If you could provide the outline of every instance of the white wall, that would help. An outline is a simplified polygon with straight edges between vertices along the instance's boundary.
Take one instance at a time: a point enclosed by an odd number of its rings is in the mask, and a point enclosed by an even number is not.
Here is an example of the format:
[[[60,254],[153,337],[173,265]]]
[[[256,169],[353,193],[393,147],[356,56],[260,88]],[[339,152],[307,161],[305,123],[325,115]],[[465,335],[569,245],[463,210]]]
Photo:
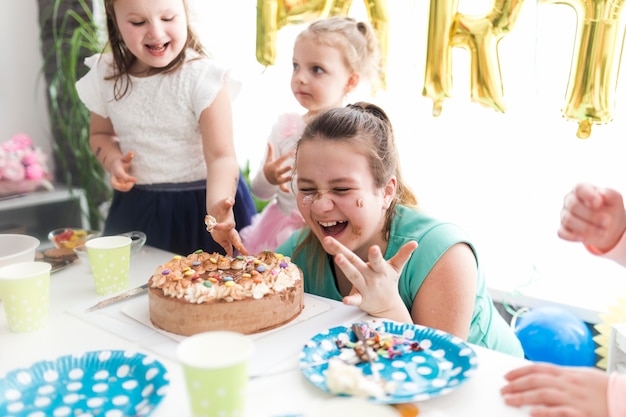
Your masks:
[[[514,30],[500,42],[499,51],[506,109],[503,114],[469,101],[469,64],[466,50],[455,50],[453,58],[453,98],[444,102],[443,113],[438,119],[431,116],[432,100],[422,96],[429,2],[408,0],[388,1],[391,23],[388,77],[388,90],[375,98],[389,113],[395,125],[406,175],[424,206],[445,217],[457,221],[470,230],[498,273],[514,274],[520,283],[527,282],[534,267],[548,274],[579,274],[584,270],[591,274],[622,273],[619,268],[585,254],[579,245],[562,242],[556,236],[563,195],[577,182],[583,180],[616,187],[626,192],[626,179],[622,161],[626,144],[626,99],[623,88],[618,87],[615,120],[605,125],[594,125],[590,139],[582,140],[576,137],[577,124],[562,117],[576,24],[573,10],[565,5],[540,5],[526,1]],[[230,61],[244,78],[244,91],[235,104],[236,129],[240,158],[258,166],[269,129],[277,113],[294,104],[289,88],[292,39],[301,28],[287,26],[279,32],[277,65],[263,69],[255,60],[256,1],[250,0],[245,8],[239,2],[219,3],[223,13],[215,13],[216,3],[197,0],[193,4],[207,43],[217,56]],[[491,2],[462,1],[459,5],[473,8],[465,13],[479,12]],[[362,16],[362,2],[354,0],[352,14]]]
[[[389,113],[395,126],[406,177],[425,207],[445,218],[458,222],[474,235],[492,280],[506,280],[511,288],[525,285],[534,269],[542,278],[571,280],[584,296],[584,289],[601,276],[622,277],[623,270],[608,262],[594,258],[578,245],[560,241],[556,236],[563,195],[577,182],[582,180],[615,187],[626,192],[625,160],[626,98],[622,82],[618,85],[616,109],[613,121],[602,126],[594,125],[590,139],[582,140],[576,137],[577,124],[562,117],[576,24],[573,11],[567,5],[542,5],[527,1],[513,31],[499,43],[500,63],[507,111],[503,114],[469,101],[469,66],[466,51],[455,50],[453,60],[453,98],[444,102],[442,115],[437,118],[431,116],[432,101],[422,95],[429,2],[417,0],[388,0],[391,23],[388,79],[389,89],[375,98]],[[289,90],[292,39],[299,27],[285,27],[278,34],[278,60],[274,67],[263,68],[255,58],[256,1],[190,0],[206,44],[216,56],[232,65],[240,75],[245,87],[234,105],[236,144],[241,163],[250,160],[253,167],[258,168],[269,130],[278,113],[297,106]],[[1,13],[0,32],[2,43],[3,70],[0,98],[0,134],[4,137],[16,131],[25,131],[44,141],[47,136],[47,121],[35,85],[39,60],[35,6],[29,1],[9,0],[15,12]],[[463,7],[487,5],[488,1],[460,0]],[[352,13],[363,17],[363,2],[355,0]]]
[[[50,152],[50,139],[48,113],[44,92],[44,81],[39,72],[43,62],[39,48],[39,31],[37,2],[33,0],[10,0],[2,4],[6,9],[0,16],[0,48],[0,116],[0,142],[4,142],[16,133],[25,132],[46,152]]]

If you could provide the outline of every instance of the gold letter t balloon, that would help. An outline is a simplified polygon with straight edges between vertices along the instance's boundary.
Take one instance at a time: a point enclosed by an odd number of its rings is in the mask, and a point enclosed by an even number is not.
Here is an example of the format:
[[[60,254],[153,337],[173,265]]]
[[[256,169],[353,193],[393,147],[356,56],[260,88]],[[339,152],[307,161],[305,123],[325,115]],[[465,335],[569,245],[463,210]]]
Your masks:
[[[467,16],[457,12],[459,0],[431,0],[430,5],[425,76],[423,95],[431,98],[434,102],[432,114],[436,117],[441,114],[443,100],[450,97],[449,91],[452,85],[451,62],[451,47],[462,47],[468,50],[471,56],[471,100],[504,113],[505,109],[502,98],[503,92],[497,49],[499,40],[511,30],[519,14],[523,0],[495,0],[489,13],[484,16]]]
[[[547,4],[556,3],[569,5],[576,11],[577,19],[576,40],[566,95],[566,104],[561,113],[566,119],[579,121],[577,136],[582,139],[590,137],[592,124],[602,124],[611,121],[614,108],[614,94],[617,84],[625,28],[623,18],[624,0],[540,0]]]

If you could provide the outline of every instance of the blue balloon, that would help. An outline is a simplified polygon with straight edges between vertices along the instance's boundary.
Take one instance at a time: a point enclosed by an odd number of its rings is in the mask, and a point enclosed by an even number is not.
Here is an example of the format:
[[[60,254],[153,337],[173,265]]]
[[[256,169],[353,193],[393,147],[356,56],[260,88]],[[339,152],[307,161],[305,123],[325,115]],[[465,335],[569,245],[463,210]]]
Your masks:
[[[596,361],[595,350],[596,346],[589,328],[584,322],[568,311],[555,307],[539,307],[521,316],[516,323],[515,332],[522,345],[527,359],[538,362],[547,362],[560,365],[577,366],[594,366]]]

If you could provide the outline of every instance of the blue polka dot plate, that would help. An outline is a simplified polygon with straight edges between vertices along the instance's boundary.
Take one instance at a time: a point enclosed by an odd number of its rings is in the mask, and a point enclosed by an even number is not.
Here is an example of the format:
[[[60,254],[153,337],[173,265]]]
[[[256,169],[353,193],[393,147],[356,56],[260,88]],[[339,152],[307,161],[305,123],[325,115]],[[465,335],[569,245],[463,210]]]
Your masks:
[[[97,417],[149,416],[165,395],[169,386],[169,378],[166,368],[154,358],[140,353],[114,350],[103,350],[63,356],[53,361],[43,361],[35,363],[31,367],[13,370],[0,379],[0,415],[7,417]]]
[[[403,340],[403,346],[415,345],[416,341],[419,348],[399,351],[391,355],[381,352],[385,349],[378,349],[376,359],[373,364],[384,383],[394,387],[392,391],[380,396],[373,396],[369,398],[372,402],[384,404],[394,404],[421,401],[449,393],[457,388],[474,375],[478,362],[475,352],[465,341],[442,331],[422,326],[383,320],[373,320],[362,324],[372,333]],[[326,392],[333,393],[327,386],[326,375],[329,361],[345,356],[345,345],[358,344],[356,336],[350,327],[340,326],[330,329],[315,336],[305,344],[300,354],[300,368],[305,377],[316,386]],[[355,365],[367,379],[374,379],[369,362],[363,361]]]

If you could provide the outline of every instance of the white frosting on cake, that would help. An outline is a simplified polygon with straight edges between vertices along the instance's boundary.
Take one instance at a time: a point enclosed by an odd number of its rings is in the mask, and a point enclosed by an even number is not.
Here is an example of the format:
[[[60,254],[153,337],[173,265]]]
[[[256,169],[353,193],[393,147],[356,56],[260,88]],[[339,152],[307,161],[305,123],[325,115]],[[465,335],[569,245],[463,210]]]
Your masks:
[[[186,257],[176,256],[166,263],[158,267],[152,277],[151,288],[160,288],[165,296],[182,299],[194,304],[204,303],[216,300],[234,301],[249,298],[259,299],[270,293],[279,293],[288,288],[292,288],[297,280],[301,279],[301,275],[297,266],[290,262],[290,258],[271,252],[264,252],[256,256],[242,256],[231,258],[215,253],[211,254],[199,251]]]

